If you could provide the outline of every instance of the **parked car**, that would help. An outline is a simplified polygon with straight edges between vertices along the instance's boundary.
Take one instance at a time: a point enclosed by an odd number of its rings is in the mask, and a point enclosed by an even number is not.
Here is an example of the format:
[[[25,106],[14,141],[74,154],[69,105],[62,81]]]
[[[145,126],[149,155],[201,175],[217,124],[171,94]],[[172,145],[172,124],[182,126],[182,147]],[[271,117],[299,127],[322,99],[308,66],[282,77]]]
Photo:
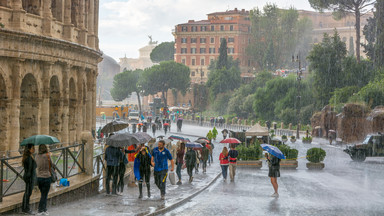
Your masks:
[[[128,116],[128,120],[130,121],[134,121],[139,122],[140,116],[139,117],[139,112],[134,111],[130,111],[132,112],[129,112]]]
[[[352,160],[361,162],[365,160],[367,156],[368,157],[384,157],[384,134],[379,133],[377,134],[373,134],[367,135],[362,143],[356,144],[351,146],[347,146],[347,148],[343,151],[345,152],[350,155],[350,156]]]

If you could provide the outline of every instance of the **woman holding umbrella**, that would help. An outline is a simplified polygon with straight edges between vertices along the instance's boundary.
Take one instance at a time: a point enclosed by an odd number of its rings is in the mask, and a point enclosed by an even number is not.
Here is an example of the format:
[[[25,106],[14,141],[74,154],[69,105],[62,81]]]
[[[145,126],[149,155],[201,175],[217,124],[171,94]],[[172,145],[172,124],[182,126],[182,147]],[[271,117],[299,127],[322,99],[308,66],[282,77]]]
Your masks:
[[[39,144],[39,151],[37,157],[36,155],[37,172],[37,176],[38,186],[41,193],[41,196],[40,201],[38,207],[38,214],[36,215],[41,215],[43,214],[48,215],[47,210],[47,200],[51,182],[51,176],[50,167],[52,166],[52,162],[48,152],[48,148],[45,144],[41,144],[40,146]]]
[[[134,164],[134,173],[139,182],[139,194],[140,192],[139,198],[140,200],[143,196],[142,191],[142,185],[144,180],[147,188],[148,198],[151,196],[150,191],[150,176],[151,156],[146,147],[142,147],[140,151],[136,156],[136,158]]]
[[[177,184],[180,185],[182,184],[181,179],[181,170],[184,162],[183,160],[185,152],[185,143],[183,142],[181,142],[180,145],[177,150],[177,157],[176,161],[177,167],[176,172],[178,177],[178,181]]]
[[[271,154],[265,153],[265,158],[266,156],[269,166],[269,171],[268,176],[269,176],[271,180],[271,185],[272,183],[275,192],[270,196],[278,198],[279,197],[278,190],[277,177],[280,177],[280,170],[279,172],[280,166],[280,159],[277,157]]]

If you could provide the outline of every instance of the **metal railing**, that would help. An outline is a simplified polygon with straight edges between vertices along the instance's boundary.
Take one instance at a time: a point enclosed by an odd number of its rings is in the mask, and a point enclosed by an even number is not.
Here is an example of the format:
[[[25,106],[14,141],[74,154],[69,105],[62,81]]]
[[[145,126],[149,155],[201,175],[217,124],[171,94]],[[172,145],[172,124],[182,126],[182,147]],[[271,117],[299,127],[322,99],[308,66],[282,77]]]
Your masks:
[[[58,177],[58,179],[71,177],[79,174],[84,173],[84,144],[74,144],[70,146],[61,147],[57,145],[49,145],[50,149],[53,165],[56,170]],[[1,203],[4,197],[23,192],[25,189],[25,185],[23,179],[24,169],[21,162],[22,156],[11,157],[1,158],[0,163],[0,175],[1,179],[0,184],[0,201]],[[4,174],[7,177],[4,180]],[[75,168],[77,164],[78,169]]]

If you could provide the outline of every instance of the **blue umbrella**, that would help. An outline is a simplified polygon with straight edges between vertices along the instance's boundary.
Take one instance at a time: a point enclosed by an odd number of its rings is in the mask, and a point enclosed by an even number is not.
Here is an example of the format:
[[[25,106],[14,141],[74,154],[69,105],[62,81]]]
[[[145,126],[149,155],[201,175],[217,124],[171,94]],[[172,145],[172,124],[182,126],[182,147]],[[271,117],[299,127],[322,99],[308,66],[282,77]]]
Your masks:
[[[203,146],[199,143],[193,142],[190,142],[186,143],[185,147],[190,148],[202,148]]]
[[[276,147],[268,144],[261,144],[260,146],[269,153],[281,159],[285,159],[285,157],[283,153]]]

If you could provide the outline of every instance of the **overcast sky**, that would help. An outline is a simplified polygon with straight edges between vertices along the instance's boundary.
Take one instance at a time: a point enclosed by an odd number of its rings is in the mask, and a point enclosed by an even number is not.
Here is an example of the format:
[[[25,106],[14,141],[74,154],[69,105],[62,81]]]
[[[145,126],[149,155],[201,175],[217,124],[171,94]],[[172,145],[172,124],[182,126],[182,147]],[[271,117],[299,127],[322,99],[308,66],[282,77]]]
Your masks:
[[[149,40],[148,35],[152,35],[153,40],[159,43],[167,41],[173,41],[172,29],[178,24],[185,23],[189,20],[200,20],[207,19],[206,13],[219,12],[229,10],[236,8],[249,10],[256,7],[262,8],[267,2],[274,3],[280,8],[288,8],[292,6],[299,10],[312,10],[307,0],[100,0],[99,38],[100,48],[105,54],[110,56],[116,60],[126,55],[129,58],[138,58],[139,54],[138,49],[148,44]]]

